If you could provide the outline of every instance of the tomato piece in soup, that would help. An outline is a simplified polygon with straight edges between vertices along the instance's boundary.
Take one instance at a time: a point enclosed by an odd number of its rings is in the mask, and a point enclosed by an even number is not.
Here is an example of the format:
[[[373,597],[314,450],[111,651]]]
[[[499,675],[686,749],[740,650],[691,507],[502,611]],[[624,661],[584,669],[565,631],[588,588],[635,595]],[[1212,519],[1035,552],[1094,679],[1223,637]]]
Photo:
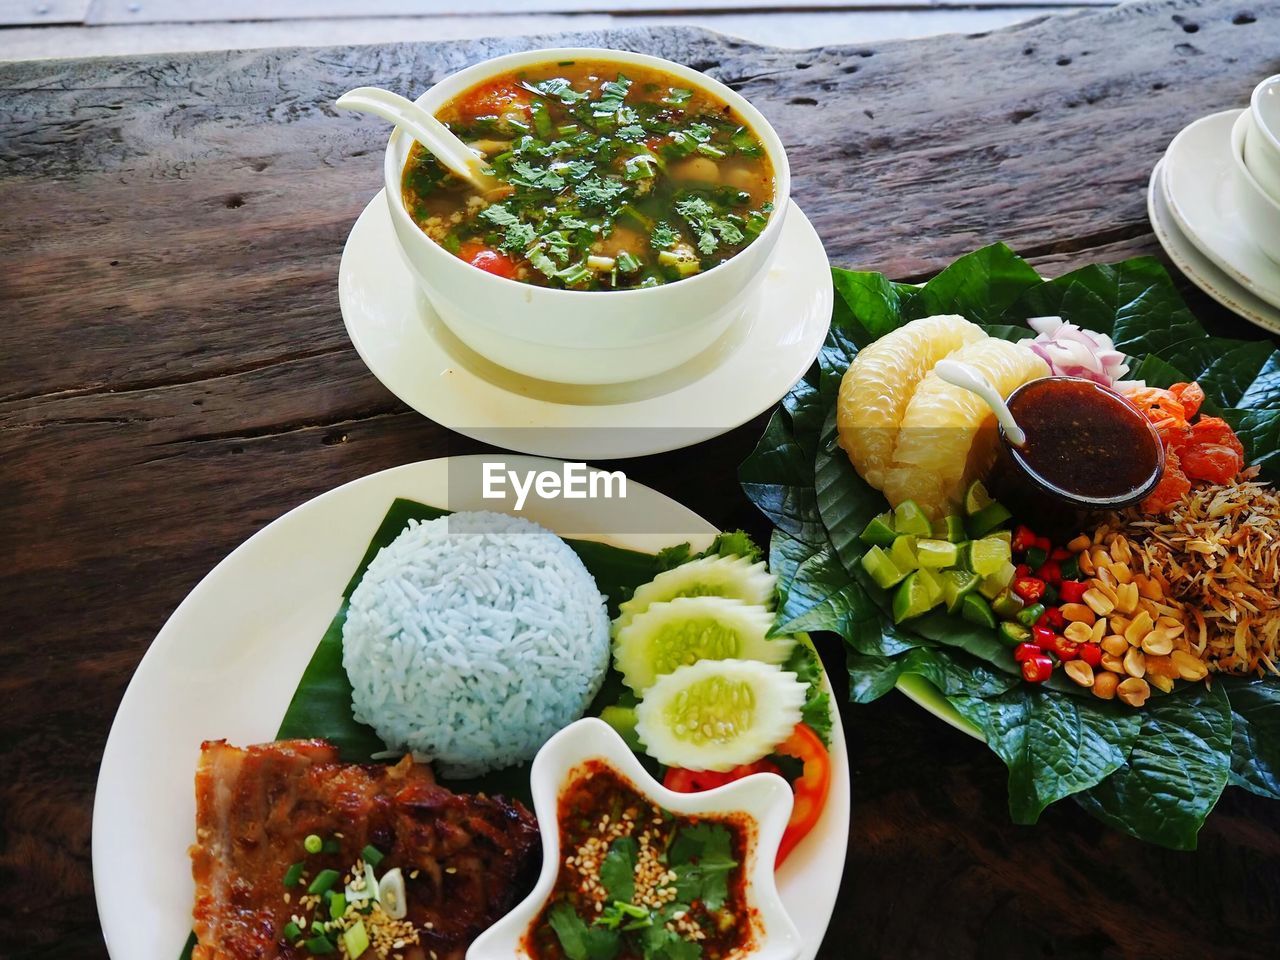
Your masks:
[[[511,258],[500,252],[491,249],[479,243],[466,243],[459,249],[458,256],[472,266],[489,273],[513,280],[516,274],[516,264]]]

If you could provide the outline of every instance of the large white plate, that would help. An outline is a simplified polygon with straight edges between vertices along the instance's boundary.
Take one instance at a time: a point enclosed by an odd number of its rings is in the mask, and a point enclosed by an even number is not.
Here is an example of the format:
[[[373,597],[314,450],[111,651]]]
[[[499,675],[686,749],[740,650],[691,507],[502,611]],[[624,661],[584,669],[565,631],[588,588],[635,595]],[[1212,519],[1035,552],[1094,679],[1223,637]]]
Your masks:
[[[1253,323],[1273,333],[1280,334],[1280,309],[1266,302],[1235,281],[1211,261],[1182,233],[1169,208],[1163,159],[1154,168],[1149,182],[1147,202],[1149,218],[1155,235],[1173,264],[1187,277],[1214,300]]]
[[[1233,281],[1272,306],[1280,307],[1280,266],[1268,258],[1250,236],[1240,209],[1245,200],[1239,194],[1231,152],[1231,129],[1241,110],[1228,110],[1196,120],[1179,133],[1170,144],[1163,161],[1164,198],[1172,218],[1188,240]]]
[[[123,698],[105,748],[94,805],[92,855],[98,910],[109,953],[116,960],[176,960],[189,932],[194,888],[186,849],[193,839],[194,810],[193,777],[201,740],[219,738],[243,745],[272,739],[306,665],[339,604],[341,593],[391,502],[399,496],[450,509],[503,509],[472,491],[449,490],[449,460],[441,459],[397,467],[351,482],[299,506],[258,532],[217,565],[192,591],[165,624],[141,662]],[[527,505],[523,514],[555,531],[648,551],[688,540],[701,549],[710,542],[716,530],[686,507],[655,491],[629,480],[627,500],[577,500]],[[805,938],[807,959],[815,955],[830,918],[844,866],[850,809],[848,761],[839,723],[832,733],[833,786],[822,820],[779,871],[779,888],[786,907]],[[560,465],[527,457],[505,457],[510,469],[548,468]],[[610,532],[626,528],[661,532],[620,535]]]
[[[434,421],[464,435],[514,451],[579,460],[604,460],[647,455],[693,445],[731,430],[773,406],[807,371],[826,338],[834,293],[827,256],[814,229],[796,203],[790,203],[777,250],[759,292],[743,317],[706,351],[669,373],[629,383],[595,386],[556,384],[525,377],[487,361],[461,343],[440,321],[404,263],[381,192],[363,211],[347,240],[339,272],[339,298],[346,329],[360,357],[378,380],[407,405]]]

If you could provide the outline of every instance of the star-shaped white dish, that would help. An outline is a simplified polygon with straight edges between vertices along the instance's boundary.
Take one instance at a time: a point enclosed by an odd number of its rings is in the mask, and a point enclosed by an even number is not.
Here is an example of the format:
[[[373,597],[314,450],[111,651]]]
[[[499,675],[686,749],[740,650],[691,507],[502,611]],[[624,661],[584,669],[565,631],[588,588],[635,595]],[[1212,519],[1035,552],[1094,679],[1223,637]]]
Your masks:
[[[537,754],[531,768],[532,796],[542,838],[543,864],[537,883],[527,898],[479,937],[467,951],[466,960],[530,960],[524,944],[530,927],[552,894],[562,861],[558,807],[561,790],[571,782],[574,770],[593,760],[603,761],[632,783],[639,793],[660,807],[681,816],[716,817],[744,814],[748,825],[746,865],[746,897],[754,927],[750,948],[734,955],[734,960],[797,960],[802,946],[800,934],[781,903],[775,884],[774,867],[778,846],[791,813],[793,794],[787,782],[774,774],[756,774],[713,790],[689,794],[671,792],[650,776],[618,734],[600,719],[586,718],[569,725],[550,739]]]

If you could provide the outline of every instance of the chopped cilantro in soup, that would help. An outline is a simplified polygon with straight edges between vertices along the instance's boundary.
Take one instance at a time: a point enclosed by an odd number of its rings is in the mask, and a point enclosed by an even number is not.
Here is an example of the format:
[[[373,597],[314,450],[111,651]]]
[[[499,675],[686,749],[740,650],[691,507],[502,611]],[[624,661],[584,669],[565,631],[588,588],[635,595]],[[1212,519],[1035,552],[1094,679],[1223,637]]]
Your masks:
[[[402,190],[406,208],[426,234],[450,252],[481,269],[527,283],[579,290],[606,290],[653,286],[686,278],[729,259],[760,235],[772,210],[774,172],[760,140],[729,105],[705,90],[684,86],[669,74],[643,68],[585,61],[539,65],[490,79],[447,102],[437,114],[463,141],[482,154],[506,189],[486,199],[444,169],[415,142],[403,172]]]

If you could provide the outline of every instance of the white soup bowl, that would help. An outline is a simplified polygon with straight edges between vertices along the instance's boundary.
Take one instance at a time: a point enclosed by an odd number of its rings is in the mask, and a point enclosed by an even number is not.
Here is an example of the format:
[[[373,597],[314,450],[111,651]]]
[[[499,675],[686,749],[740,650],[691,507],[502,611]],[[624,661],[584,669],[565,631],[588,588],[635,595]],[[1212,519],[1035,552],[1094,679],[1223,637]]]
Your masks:
[[[1264,80],[1254,88],[1248,113],[1249,120],[1244,138],[1244,160],[1250,173],[1269,197],[1280,203],[1280,75],[1275,75]]]
[[[1231,150],[1237,188],[1239,192],[1241,212],[1248,232],[1259,248],[1272,260],[1280,265],[1280,201],[1273,198],[1265,191],[1246,164],[1244,150],[1246,135],[1250,122],[1250,111],[1243,111],[1234,124],[1231,133]]]
[[[723,84],[685,66],[655,57],[608,49],[564,48],[535,50],[498,57],[456,72],[430,88],[416,101],[433,114],[461,93],[485,80],[518,69],[566,60],[593,60],[647,68],[669,74],[679,82],[704,89],[729,104],[759,138],[772,165],[775,183],[774,208],[760,236],[732,258],[705,272],[661,286],[613,291],[576,291],[543,287],[496,276],[467,264],[428,238],[412,219],[402,200],[401,178],[413,139],[397,127],[389,139],[384,165],[385,193],[396,235],[408,265],[440,318],[465,345],[494,363],[535,379],[574,384],[624,383],[671,370],[710,347],[743,312],[764,277],[778,241],[789,202],[789,164],[779,136],[751,103]]]

